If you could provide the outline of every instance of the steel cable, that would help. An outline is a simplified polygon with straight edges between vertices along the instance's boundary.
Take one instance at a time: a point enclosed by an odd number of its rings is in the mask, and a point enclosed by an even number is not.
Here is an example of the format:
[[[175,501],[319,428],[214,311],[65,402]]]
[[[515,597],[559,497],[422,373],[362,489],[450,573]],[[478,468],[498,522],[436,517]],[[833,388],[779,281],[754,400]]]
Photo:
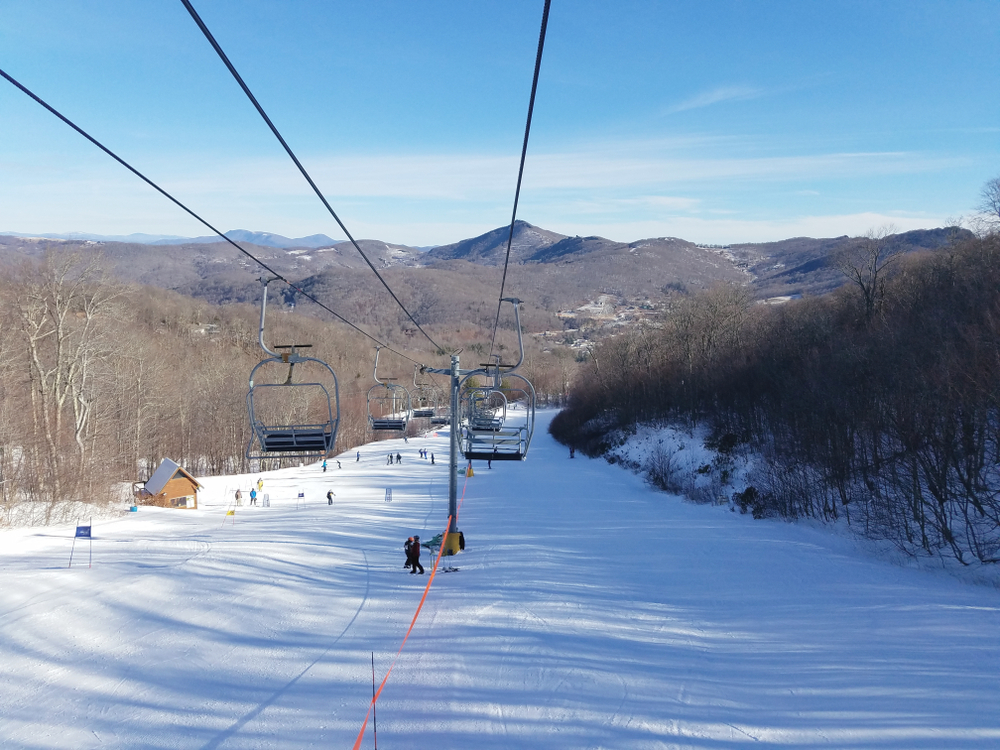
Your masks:
[[[494,328],[492,336],[489,361],[492,357],[499,321],[501,307],[504,297],[505,285],[511,251],[513,234],[516,217],[528,142],[543,50],[547,27],[547,23],[550,5],[550,0],[545,0],[540,30],[530,97],[515,194],[512,214],[497,310]]]
[[[409,319],[438,352],[445,352],[444,348],[437,344],[421,326],[396,295],[374,265],[360,247],[280,133],[192,5],[188,0],[181,1],[204,35],[252,103],[312,189],[372,271]]]
[[[422,364],[382,342],[345,318],[312,295],[289,281],[278,272],[243,248],[179,200],[162,188],[50,105],[0,68],[1,76],[127,169],[180,208],[265,270],[297,292],[331,314],[340,321],[377,344],[418,366]]]

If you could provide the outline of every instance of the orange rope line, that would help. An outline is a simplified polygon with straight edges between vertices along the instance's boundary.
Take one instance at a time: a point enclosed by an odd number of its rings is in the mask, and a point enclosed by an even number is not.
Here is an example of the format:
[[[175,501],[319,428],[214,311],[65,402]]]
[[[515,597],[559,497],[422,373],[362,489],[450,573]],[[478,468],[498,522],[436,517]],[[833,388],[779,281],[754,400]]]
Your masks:
[[[423,593],[414,615],[398,650],[390,667],[369,704],[368,711],[352,750],[360,750],[362,741],[373,709],[385,686],[413,629],[430,590],[441,558],[446,545],[453,516],[449,516],[448,521],[437,556]],[[465,496],[469,476],[466,476],[461,498],[456,511],[460,508]]]

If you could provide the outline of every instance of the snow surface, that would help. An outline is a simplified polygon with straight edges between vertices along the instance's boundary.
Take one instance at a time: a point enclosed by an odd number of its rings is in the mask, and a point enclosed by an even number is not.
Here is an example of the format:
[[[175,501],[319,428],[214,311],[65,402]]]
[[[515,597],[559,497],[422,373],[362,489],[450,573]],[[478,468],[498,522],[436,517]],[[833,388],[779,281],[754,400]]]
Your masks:
[[[469,549],[445,562],[460,570],[437,574],[426,603],[377,706],[378,741],[383,748],[735,748],[753,745],[787,748],[1000,748],[1000,591],[864,558],[849,540],[808,526],[753,520],[722,507],[687,503],[648,488],[640,477],[600,460],[573,459],[545,433],[551,414],[541,415],[527,462],[478,466],[468,483],[460,521]],[[145,508],[119,519],[94,522],[93,567],[88,569],[86,541],[78,540],[72,569],[67,570],[73,527],[13,529],[0,532],[0,746],[15,748],[350,748],[359,732],[372,694],[372,652],[379,682],[397,652],[427,580],[403,571],[402,541],[415,532],[426,540],[444,529],[447,513],[447,433],[440,436],[378,443],[327,464],[262,474],[272,507],[240,507],[227,522],[225,514],[237,485],[246,497],[256,476],[207,478],[197,511]],[[436,453],[436,466],[416,456],[422,446]],[[403,465],[385,465],[389,450],[403,454]],[[338,495],[332,508],[324,500],[328,487]],[[370,724],[363,747],[373,748]]]

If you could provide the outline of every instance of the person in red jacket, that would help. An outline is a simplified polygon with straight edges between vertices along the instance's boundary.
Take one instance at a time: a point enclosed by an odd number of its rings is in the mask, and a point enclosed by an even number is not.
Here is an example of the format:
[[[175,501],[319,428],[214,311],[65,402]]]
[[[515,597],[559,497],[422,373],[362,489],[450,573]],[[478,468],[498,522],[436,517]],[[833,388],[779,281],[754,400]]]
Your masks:
[[[424,575],[424,569],[419,560],[421,543],[420,543],[419,536],[413,536],[413,542],[409,549],[411,568],[411,574],[416,574],[419,567],[419,573]]]

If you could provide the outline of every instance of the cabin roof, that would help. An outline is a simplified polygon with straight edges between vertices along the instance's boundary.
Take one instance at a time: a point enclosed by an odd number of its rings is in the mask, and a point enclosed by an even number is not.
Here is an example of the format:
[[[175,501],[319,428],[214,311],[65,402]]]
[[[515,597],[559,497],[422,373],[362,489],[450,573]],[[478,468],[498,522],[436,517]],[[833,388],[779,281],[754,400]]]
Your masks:
[[[160,465],[150,478],[144,485],[145,490],[152,495],[156,495],[162,492],[167,483],[179,473],[194,483],[196,487],[200,489],[202,487],[193,476],[182,467],[175,462],[168,458],[164,458]]]

